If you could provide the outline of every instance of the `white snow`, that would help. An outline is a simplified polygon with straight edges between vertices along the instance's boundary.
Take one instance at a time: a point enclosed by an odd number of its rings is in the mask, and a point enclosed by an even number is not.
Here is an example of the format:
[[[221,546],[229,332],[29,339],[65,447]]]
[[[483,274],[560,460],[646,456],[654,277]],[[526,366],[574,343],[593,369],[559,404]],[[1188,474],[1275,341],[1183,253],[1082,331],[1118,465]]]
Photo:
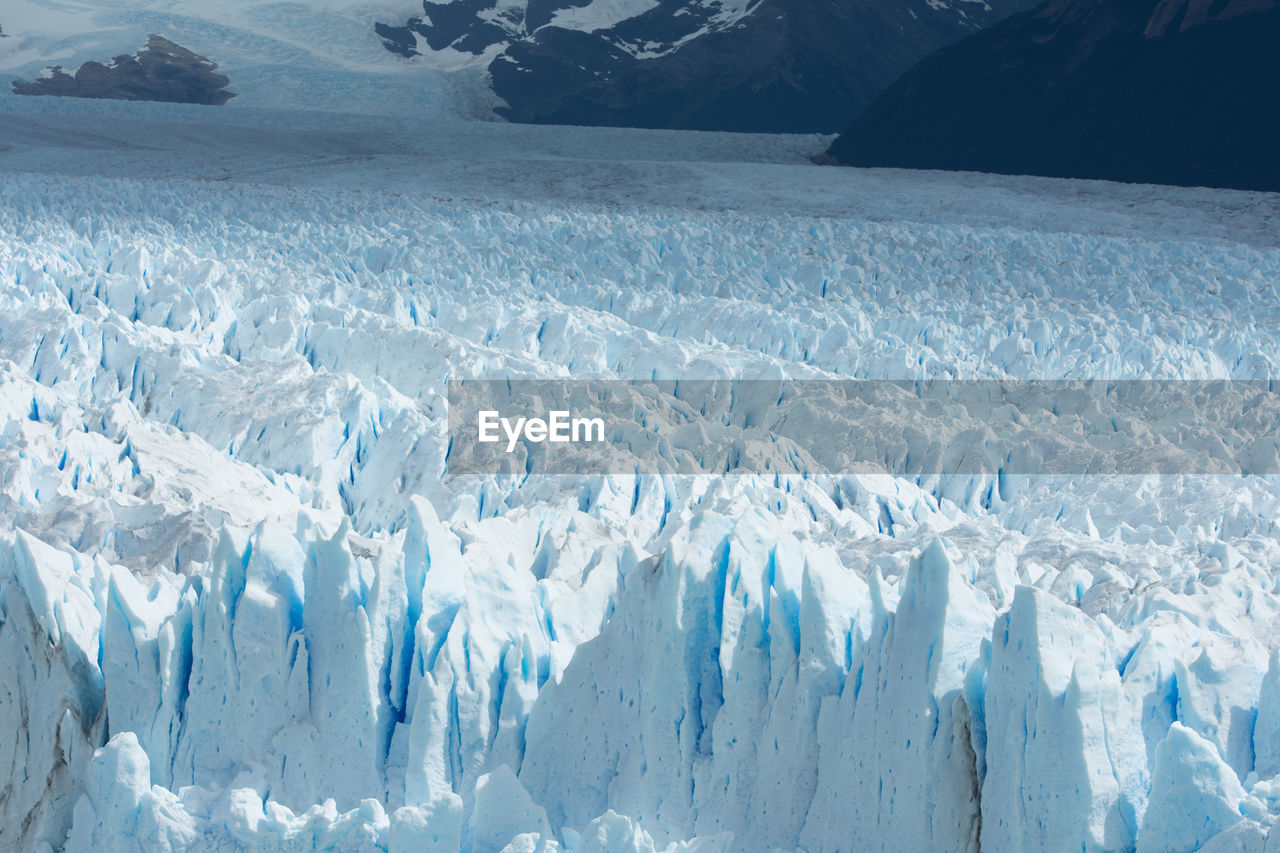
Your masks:
[[[825,169],[805,161],[824,139],[511,126],[295,112],[0,98],[0,816],[0,847],[18,850],[718,851],[757,850],[1262,850],[1280,813],[1279,481],[1276,477],[894,477],[880,476],[444,478],[447,380],[460,377],[1273,378],[1280,356],[1280,199],[1268,195],[979,176]]]
[[[592,0],[587,5],[570,7],[556,10],[548,26],[587,32],[593,32],[603,29],[611,29],[626,20],[630,19],[658,6],[657,0]]]

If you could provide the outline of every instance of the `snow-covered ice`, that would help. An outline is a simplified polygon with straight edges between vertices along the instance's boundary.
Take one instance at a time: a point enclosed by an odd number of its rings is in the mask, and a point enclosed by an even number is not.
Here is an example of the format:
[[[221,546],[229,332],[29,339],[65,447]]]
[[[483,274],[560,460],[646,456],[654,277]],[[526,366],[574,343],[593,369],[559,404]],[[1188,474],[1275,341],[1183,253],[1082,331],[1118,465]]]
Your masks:
[[[1280,850],[1280,587],[1280,482],[1275,477],[867,476],[444,478],[449,378],[1276,378],[1280,359],[1280,198],[1258,194],[817,167],[805,161],[822,140],[392,120],[379,117],[0,99],[0,847],[28,851],[447,851]]]

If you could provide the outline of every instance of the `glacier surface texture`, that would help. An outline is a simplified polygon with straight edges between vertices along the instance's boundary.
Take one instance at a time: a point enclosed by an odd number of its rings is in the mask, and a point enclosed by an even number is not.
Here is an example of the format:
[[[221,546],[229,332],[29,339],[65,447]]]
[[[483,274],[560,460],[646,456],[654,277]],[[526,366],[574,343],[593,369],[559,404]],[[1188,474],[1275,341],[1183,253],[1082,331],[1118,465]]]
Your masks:
[[[1045,180],[821,168],[805,161],[822,140],[389,120],[140,104],[20,103],[3,98],[0,124],[0,848],[25,852],[385,851],[389,852],[924,851],[1280,852],[1280,481],[1270,476],[767,476],[447,477],[446,383],[452,378],[1276,378],[1280,364],[1280,200],[1273,196]]]

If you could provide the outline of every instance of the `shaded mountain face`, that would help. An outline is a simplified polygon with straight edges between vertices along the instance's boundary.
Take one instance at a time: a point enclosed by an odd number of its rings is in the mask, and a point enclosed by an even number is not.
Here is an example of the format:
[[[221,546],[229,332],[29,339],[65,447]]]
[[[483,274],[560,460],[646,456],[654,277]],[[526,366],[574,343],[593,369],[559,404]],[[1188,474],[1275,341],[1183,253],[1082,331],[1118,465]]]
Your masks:
[[[837,132],[915,60],[1031,4],[1021,0],[682,0],[458,0],[452,3],[425,3],[423,15],[400,27],[378,27],[389,50],[445,64],[470,60],[488,65],[494,91],[508,104],[499,113],[520,122],[773,132]]]
[[[829,157],[842,164],[960,170],[1280,191],[1280,2],[1268,0],[1053,0],[1035,10],[1019,15],[925,59],[880,96],[830,148]]]
[[[215,63],[157,35],[151,35],[146,46],[135,55],[120,55],[109,65],[97,62],[85,62],[73,75],[56,66],[50,69],[49,76],[33,81],[15,81],[12,85],[14,93],[22,95],[45,95],[124,100],[147,100],[212,105],[222,105],[235,95],[225,89],[230,80],[218,72]]]

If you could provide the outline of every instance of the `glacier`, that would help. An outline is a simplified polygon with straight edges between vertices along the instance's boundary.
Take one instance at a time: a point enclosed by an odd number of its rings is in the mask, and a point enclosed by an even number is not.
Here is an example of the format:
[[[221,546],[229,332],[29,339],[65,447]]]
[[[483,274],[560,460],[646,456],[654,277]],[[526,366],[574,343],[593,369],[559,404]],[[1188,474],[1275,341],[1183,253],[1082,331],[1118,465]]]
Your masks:
[[[746,476],[447,477],[447,381],[457,378],[1275,378],[1280,350],[1280,200],[1271,195],[980,176],[822,169],[804,161],[820,140],[439,122],[417,127],[385,118],[130,104],[35,104],[0,101],[0,602],[0,847],[23,851],[698,851],[1280,851],[1280,645],[1280,480],[1273,476],[1045,476],[801,474]]]

